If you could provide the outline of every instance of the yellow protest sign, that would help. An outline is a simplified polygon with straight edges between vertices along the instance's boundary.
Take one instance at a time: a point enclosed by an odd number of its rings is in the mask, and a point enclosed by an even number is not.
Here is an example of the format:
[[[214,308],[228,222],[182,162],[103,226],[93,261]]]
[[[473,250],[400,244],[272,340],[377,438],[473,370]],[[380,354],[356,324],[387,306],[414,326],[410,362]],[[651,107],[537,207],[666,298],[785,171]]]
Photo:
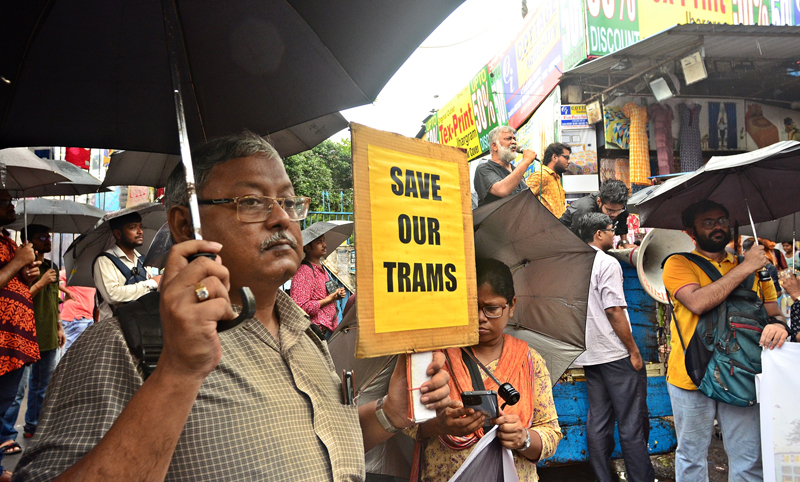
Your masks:
[[[474,248],[467,156],[463,150],[375,130],[352,123],[356,252],[358,280],[358,315],[359,321],[357,357],[369,357],[398,353],[427,351],[444,347],[472,345],[478,343],[477,324]]]

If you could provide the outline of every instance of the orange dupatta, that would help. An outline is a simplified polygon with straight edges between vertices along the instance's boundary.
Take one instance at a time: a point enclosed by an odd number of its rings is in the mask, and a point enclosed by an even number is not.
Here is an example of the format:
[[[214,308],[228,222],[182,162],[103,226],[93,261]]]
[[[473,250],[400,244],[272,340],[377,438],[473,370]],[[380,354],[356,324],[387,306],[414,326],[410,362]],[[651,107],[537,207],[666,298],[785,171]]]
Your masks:
[[[520,400],[515,406],[508,405],[503,409],[506,414],[517,414],[526,427],[530,426],[533,416],[535,398],[532,392],[533,366],[532,359],[529,355],[529,347],[527,343],[504,333],[504,346],[496,368],[493,373],[498,380],[510,383],[518,390],[521,396]],[[469,372],[463,360],[461,348],[451,348],[446,350],[449,361],[447,368],[451,376],[449,383],[451,399],[461,401],[461,392],[474,390]],[[455,437],[451,436],[441,437],[443,443],[452,448],[465,448],[474,444],[484,435],[483,428],[466,437]],[[485,389],[497,391],[499,387],[488,375],[484,380]]]

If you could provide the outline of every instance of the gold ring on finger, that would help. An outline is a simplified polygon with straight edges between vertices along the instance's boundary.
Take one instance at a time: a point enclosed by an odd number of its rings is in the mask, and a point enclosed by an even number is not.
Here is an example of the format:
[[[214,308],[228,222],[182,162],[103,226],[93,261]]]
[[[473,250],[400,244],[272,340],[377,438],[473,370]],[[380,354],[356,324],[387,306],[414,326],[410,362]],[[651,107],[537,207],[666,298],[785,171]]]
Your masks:
[[[200,302],[207,300],[210,296],[209,290],[207,288],[203,283],[197,283],[195,286],[195,292],[197,297]]]

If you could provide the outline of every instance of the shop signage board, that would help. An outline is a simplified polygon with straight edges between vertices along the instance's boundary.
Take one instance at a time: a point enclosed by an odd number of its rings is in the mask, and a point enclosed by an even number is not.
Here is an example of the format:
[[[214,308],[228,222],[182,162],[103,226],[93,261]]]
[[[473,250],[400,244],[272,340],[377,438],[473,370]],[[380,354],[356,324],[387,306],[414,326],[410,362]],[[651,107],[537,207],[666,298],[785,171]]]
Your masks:
[[[450,146],[466,149],[469,158],[476,158],[482,153],[476,126],[476,117],[469,86],[467,86],[458,93],[455,98],[438,111],[437,115],[438,121],[438,131],[439,143]]]
[[[673,1],[653,0],[638,0],[640,33],[642,38],[648,37],[679,24],[700,23],[733,24],[733,0],[708,0],[704,1],[684,0]]]
[[[615,52],[639,40],[652,36],[676,25],[696,23],[701,24],[786,25],[800,25],[800,1],[794,0],[586,0],[586,13],[588,37],[588,54],[594,56],[600,56]]]
[[[400,353],[419,352],[448,347],[473,345],[478,343],[477,296],[468,160],[462,149],[427,142],[351,124],[355,194],[355,234],[359,241],[356,246],[359,280],[357,305],[359,322],[356,356],[361,358]]]
[[[472,159],[481,155],[482,153],[490,150],[488,139],[488,133],[493,129],[499,126],[502,119],[498,114],[494,96],[491,89],[489,82],[491,78],[485,66],[470,82],[469,86],[470,92],[470,97],[475,115],[475,124],[478,136],[480,151],[475,153],[468,152],[469,159]],[[501,104],[500,108],[505,110],[505,106]]]
[[[560,105],[561,116],[560,120],[562,128],[569,128],[586,127],[589,125],[586,105],[578,104],[573,105]]]
[[[603,56],[624,48],[636,42],[641,38],[639,8],[637,0],[586,0],[586,10],[589,56]]]

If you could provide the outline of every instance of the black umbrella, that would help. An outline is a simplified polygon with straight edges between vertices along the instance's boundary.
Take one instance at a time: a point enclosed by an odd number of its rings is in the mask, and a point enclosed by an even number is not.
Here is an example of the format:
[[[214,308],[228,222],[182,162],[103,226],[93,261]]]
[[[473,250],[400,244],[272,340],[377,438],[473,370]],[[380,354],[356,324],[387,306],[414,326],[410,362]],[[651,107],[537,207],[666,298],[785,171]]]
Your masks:
[[[388,80],[419,45],[463,0],[418,1],[414,0],[250,0],[223,1],[176,0],[106,1],[27,0],[0,2],[0,146],[58,145],[97,147],[180,154],[172,69],[164,20],[168,17],[177,42],[172,44],[186,118],[187,137],[194,144],[201,140],[249,129],[264,136],[348,108],[373,102]]]
[[[51,145],[104,146],[138,151],[180,154],[185,167],[194,237],[202,239],[189,144],[247,128],[263,135],[375,100],[380,89],[414,50],[463,0],[447,0],[431,3],[412,0],[344,0],[321,2],[314,0],[242,0],[227,2],[188,0],[143,0],[138,2],[33,0],[22,2],[2,2],[0,10],[0,146]],[[253,295],[245,287],[241,291],[244,306],[254,306]],[[71,75],[52,76],[52,65],[66,66]],[[235,323],[252,314],[245,309]]]

